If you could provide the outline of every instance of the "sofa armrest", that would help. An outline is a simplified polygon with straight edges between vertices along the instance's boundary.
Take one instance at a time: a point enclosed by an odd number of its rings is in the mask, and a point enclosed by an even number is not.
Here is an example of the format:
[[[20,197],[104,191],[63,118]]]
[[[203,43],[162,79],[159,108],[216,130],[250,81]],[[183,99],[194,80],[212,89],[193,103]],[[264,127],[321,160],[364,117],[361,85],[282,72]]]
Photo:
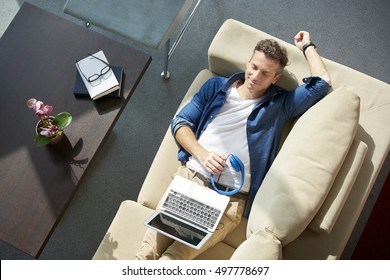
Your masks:
[[[151,216],[154,211],[133,201],[127,200],[122,202],[114,218],[103,239],[93,257],[94,260],[123,260],[134,259],[136,253],[140,247],[143,238],[147,228],[144,225],[144,221]]]
[[[337,220],[341,211],[344,206],[359,173],[367,152],[367,144],[355,138],[345,160],[334,182],[330,191],[320,209],[310,224],[310,229],[319,234],[325,233],[329,234]]]

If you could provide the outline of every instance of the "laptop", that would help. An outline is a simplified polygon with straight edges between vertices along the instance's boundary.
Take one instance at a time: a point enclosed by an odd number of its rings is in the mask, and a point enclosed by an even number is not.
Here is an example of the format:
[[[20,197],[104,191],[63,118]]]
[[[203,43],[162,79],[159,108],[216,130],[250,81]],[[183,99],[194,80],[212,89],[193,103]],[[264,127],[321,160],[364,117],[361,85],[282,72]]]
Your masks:
[[[175,176],[168,188],[158,208],[144,224],[148,227],[187,245],[193,248],[198,249],[202,247],[204,243],[208,240],[216,229],[221,218],[230,200],[229,197],[219,194],[213,190],[195,183],[180,176]]]

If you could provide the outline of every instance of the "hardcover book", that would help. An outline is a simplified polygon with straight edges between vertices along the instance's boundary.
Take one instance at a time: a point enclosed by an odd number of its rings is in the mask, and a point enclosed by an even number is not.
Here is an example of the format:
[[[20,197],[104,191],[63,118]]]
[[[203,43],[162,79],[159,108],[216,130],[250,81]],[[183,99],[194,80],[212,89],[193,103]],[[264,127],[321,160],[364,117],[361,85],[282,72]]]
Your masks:
[[[82,97],[91,98],[82,78],[79,72],[77,70],[76,74],[74,90],[73,94],[77,97]],[[123,77],[123,67],[121,66],[112,66],[112,69],[115,76],[118,81],[119,85],[118,89],[106,95],[105,96],[105,97],[116,98],[120,98],[121,92],[121,88]]]
[[[109,64],[105,55],[103,51],[100,51],[94,54],[89,55],[80,61],[76,62],[76,66],[80,75],[89,94],[91,99],[95,100],[119,89],[119,83],[113,72],[111,68],[107,68]]]

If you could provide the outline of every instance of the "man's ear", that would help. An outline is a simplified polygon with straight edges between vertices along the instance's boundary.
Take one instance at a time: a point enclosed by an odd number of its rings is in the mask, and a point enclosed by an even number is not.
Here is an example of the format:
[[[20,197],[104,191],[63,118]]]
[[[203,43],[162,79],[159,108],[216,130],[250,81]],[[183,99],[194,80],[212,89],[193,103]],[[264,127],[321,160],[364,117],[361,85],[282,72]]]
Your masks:
[[[274,84],[279,80],[283,73],[282,71],[282,73],[275,75],[274,79],[272,83],[273,84]]]

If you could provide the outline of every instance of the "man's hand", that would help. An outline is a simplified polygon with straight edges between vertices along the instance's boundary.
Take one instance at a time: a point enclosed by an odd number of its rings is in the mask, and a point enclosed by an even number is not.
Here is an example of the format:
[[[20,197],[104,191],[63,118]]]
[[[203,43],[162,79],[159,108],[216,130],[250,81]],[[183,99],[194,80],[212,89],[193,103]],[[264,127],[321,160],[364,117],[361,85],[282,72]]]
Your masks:
[[[183,126],[177,130],[175,137],[176,141],[187,151],[193,156],[197,158],[202,166],[209,172],[214,175],[219,175],[227,165],[225,161],[225,157],[222,153],[210,152],[200,145],[190,127],[186,126]]]
[[[200,154],[196,156],[199,161],[204,168],[210,173],[214,175],[219,175],[224,169],[227,166],[225,158],[226,158],[225,155],[218,153],[213,152],[209,152],[205,150],[205,151]]]
[[[295,44],[301,51],[304,45],[304,44],[309,43],[311,41],[309,32],[305,31],[299,31],[296,36],[295,34],[294,40]]]

